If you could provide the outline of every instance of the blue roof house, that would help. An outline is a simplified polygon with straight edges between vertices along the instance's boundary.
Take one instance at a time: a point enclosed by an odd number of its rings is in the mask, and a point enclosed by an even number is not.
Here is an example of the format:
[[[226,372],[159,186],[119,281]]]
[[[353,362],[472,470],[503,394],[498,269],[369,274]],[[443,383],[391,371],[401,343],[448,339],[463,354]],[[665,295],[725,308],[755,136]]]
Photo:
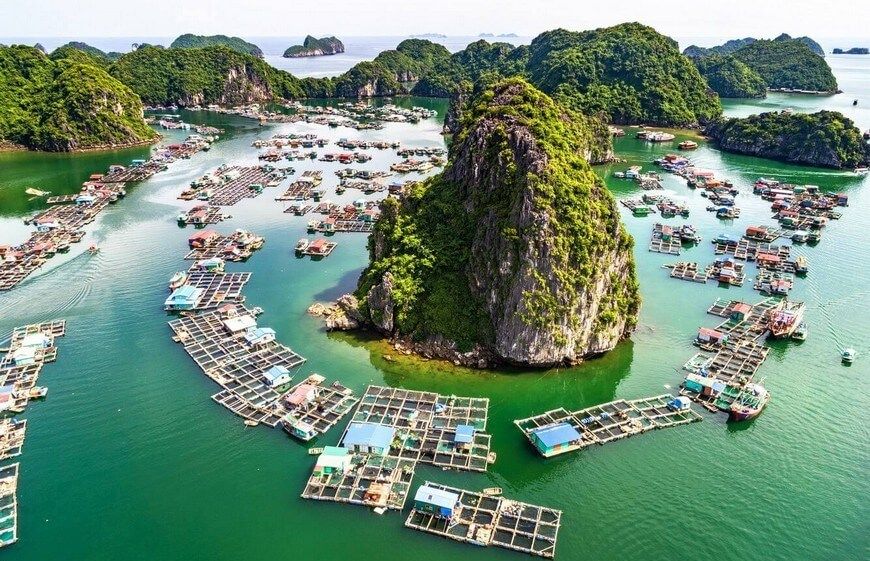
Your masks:
[[[263,373],[263,380],[266,385],[273,388],[288,384],[292,378],[288,369],[281,365],[274,365]]]
[[[471,447],[474,439],[475,427],[471,425],[457,425],[454,435],[454,444],[457,448],[466,449]]]
[[[341,445],[355,452],[381,455],[385,455],[388,451],[394,436],[395,432],[394,428],[379,424],[354,422],[350,424]]]
[[[265,344],[275,340],[276,333],[272,328],[264,327],[259,327],[255,328],[252,328],[247,331],[245,335],[245,340],[252,346],[256,346]]]
[[[456,493],[422,484],[418,489],[415,495],[414,502],[414,509],[418,511],[433,515],[438,517],[451,518],[459,501],[459,497]]]
[[[545,457],[549,457],[571,451],[579,448],[582,437],[574,427],[564,422],[553,425],[540,428],[531,432],[531,437],[532,441],[540,453]]]
[[[194,309],[201,298],[203,294],[204,290],[190,285],[183,285],[174,291],[165,301],[165,309],[168,311],[177,311],[190,310]]]

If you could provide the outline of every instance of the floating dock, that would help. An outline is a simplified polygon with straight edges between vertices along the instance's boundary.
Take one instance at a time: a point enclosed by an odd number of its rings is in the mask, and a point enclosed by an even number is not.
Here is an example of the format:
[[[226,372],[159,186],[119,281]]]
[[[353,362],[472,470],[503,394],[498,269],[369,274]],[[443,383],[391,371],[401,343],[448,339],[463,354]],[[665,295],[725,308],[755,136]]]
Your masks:
[[[670,269],[670,277],[676,279],[699,283],[706,283],[708,279],[708,271],[704,269],[699,269],[698,263],[694,262],[678,262],[676,263],[663,265],[663,268]]]
[[[229,235],[221,235],[216,232],[203,230],[194,235],[189,241],[192,250],[183,258],[187,260],[200,260],[218,258],[228,261],[242,261],[250,257],[253,251],[260,249],[264,245],[265,239],[243,230],[239,230]]]
[[[339,441],[339,447],[331,447],[331,453],[340,459],[341,468],[332,469],[318,462],[302,493],[303,498],[335,501],[374,507],[402,509],[406,501],[417,463],[426,463],[447,469],[485,471],[494,458],[490,450],[490,436],[485,431],[489,399],[439,395],[435,393],[380,386],[369,386],[361,398],[348,426]],[[337,459],[330,458],[330,467]]]
[[[245,419],[275,426],[281,421],[276,405],[284,393],[266,383],[264,373],[274,367],[279,367],[289,372],[303,364],[306,360],[288,348],[274,340],[274,332],[266,331],[258,333],[254,312],[238,304],[226,304],[217,310],[181,317],[168,323],[175,335],[174,339],[180,343],[205,374],[221,386],[227,393],[219,392],[214,399]],[[263,335],[258,340],[252,335]]]
[[[246,198],[253,198],[260,194],[265,187],[277,186],[286,176],[286,171],[266,165],[245,167],[237,166],[222,167],[197,181],[193,182],[191,189],[184,191],[180,197],[189,200],[195,198],[202,200],[208,200],[210,204],[217,206],[231,206]]]
[[[0,548],[11,545],[16,542],[18,538],[17,525],[17,493],[19,464],[15,463],[6,466],[0,467]]]
[[[766,335],[768,328],[768,314],[773,310],[781,308],[784,301],[778,298],[771,297],[754,304],[750,304],[736,300],[717,299],[707,313],[727,319],[717,326],[715,330],[746,339],[758,340]]]
[[[548,558],[554,558],[562,511],[551,508],[528,504],[504,498],[451,487],[427,481],[418,489],[414,506],[405,523],[406,527],[441,536],[446,538],[481,546],[494,546]]]
[[[221,273],[198,271],[189,272],[185,284],[203,291],[192,309],[197,310],[207,310],[228,303],[243,302],[245,298],[241,291],[250,279],[251,273],[247,272]]]
[[[15,328],[10,336],[8,352],[0,360],[0,387],[11,388],[7,398],[11,401],[6,410],[16,413],[23,412],[30,400],[36,397],[36,384],[44,364],[55,361],[57,356],[56,338],[65,336],[65,320],[55,321],[33,324]]]
[[[682,242],[678,229],[667,225],[655,223],[648,251],[674,255],[680,255],[682,248]]]
[[[26,430],[27,420],[20,420],[5,418],[0,421],[0,462],[17,456],[21,454],[25,438]]]
[[[229,217],[222,212],[222,208],[218,206],[204,205],[198,205],[178,216],[178,222],[185,225],[203,226],[210,224],[215,224]]]
[[[601,445],[655,429],[677,426],[701,420],[701,416],[690,408],[672,409],[667,405],[676,398],[666,394],[653,397],[630,400],[618,400],[572,412],[561,407],[532,417],[513,421],[542,456],[549,457],[584,448],[593,444]]]

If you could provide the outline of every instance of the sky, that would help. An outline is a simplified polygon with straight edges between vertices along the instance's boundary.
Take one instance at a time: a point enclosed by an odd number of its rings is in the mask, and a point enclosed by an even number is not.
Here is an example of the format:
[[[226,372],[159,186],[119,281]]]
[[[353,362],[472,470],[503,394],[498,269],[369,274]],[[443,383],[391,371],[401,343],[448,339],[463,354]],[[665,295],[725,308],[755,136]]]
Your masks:
[[[633,0],[514,0],[492,1],[468,0],[328,0],[324,1],[272,0],[149,0],[133,2],[115,0],[0,0],[0,37],[137,37],[176,36],[183,33],[238,35],[244,37],[299,37],[307,34],[347,36],[401,36],[426,33],[441,33],[453,36],[473,36],[482,33],[513,33],[528,37],[558,26],[574,30],[592,29],[627,21],[639,21],[673,37],[773,37],[784,31],[794,36],[809,35],[815,38],[863,38],[870,44],[870,0],[657,0],[653,1]]]

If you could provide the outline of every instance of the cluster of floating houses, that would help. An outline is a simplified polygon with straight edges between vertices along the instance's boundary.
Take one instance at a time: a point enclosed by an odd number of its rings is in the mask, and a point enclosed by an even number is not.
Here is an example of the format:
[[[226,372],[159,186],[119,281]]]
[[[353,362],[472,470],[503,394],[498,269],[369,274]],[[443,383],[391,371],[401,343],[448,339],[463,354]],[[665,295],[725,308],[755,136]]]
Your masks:
[[[57,356],[56,339],[65,335],[66,329],[64,320],[27,325],[15,328],[7,340],[7,345],[0,360],[0,413],[4,414],[0,422],[0,463],[21,455],[26,434],[27,420],[19,420],[8,415],[23,412],[31,400],[45,397],[48,389],[36,385],[44,365],[55,360]],[[18,537],[17,519],[18,511],[17,496],[19,463],[0,465],[0,548],[16,543]]]
[[[216,206],[231,206],[246,198],[253,198],[263,192],[264,188],[278,186],[293,170],[277,168],[267,164],[265,165],[244,167],[222,165],[214,171],[192,182],[189,189],[184,190],[178,197],[183,200],[194,200],[205,201]]]
[[[36,229],[25,242],[17,245],[0,245],[0,291],[12,289],[57,253],[64,253],[70,249],[70,244],[78,242],[85,236],[84,226],[94,221],[107,206],[126,196],[126,183],[143,181],[158,172],[165,170],[168,164],[180,158],[188,158],[193,154],[210,146],[210,142],[199,135],[191,135],[183,143],[173,144],[156,149],[148,160],[134,160],[129,166],[112,165],[106,174],[93,173],[82,187],[80,193],[47,197],[46,201],[51,207],[26,219],[25,223],[33,225]],[[29,189],[39,196],[49,195],[44,191]]]

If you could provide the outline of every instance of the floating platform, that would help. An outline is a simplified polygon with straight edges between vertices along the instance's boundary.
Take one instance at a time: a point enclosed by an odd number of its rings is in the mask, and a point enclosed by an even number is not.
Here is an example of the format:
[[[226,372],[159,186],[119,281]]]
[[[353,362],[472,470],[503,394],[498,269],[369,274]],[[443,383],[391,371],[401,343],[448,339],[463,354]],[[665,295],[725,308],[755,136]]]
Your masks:
[[[189,272],[185,284],[204,290],[194,306],[194,310],[207,310],[228,303],[239,303],[244,302],[245,297],[241,294],[244,287],[250,279],[251,273],[247,272],[221,273],[198,271]]]
[[[439,395],[435,393],[380,386],[369,386],[361,398],[348,426],[340,439],[340,449],[353,456],[346,469],[328,473],[314,470],[302,494],[303,498],[333,501],[399,510],[403,508],[417,464],[426,463],[447,469],[458,469],[484,472],[495,458],[490,449],[491,436],[485,433],[489,399]],[[389,442],[380,450],[360,449],[348,440],[348,433],[361,427],[389,434]]]
[[[220,168],[211,174],[196,182],[192,189],[185,192],[185,198],[197,198],[203,201],[203,196],[211,204],[217,206],[231,206],[246,198],[253,198],[259,195],[264,187],[277,186],[286,176],[285,171],[268,166],[230,166]]]
[[[653,231],[648,251],[674,255],[680,255],[682,248],[682,243],[678,228],[674,228],[657,222],[653,227]]]
[[[683,369],[689,372],[702,375],[708,377],[712,376],[724,382],[731,384],[743,384],[751,380],[766,358],[769,348],[751,339],[734,338],[718,346],[701,347],[707,352],[697,353],[683,365]]]
[[[199,205],[180,215],[178,219],[179,223],[186,225],[202,226],[210,224],[215,224],[224,220],[228,217],[222,212],[222,208],[218,206],[204,205]]]
[[[11,545],[16,542],[18,538],[17,525],[17,493],[19,466],[18,462],[6,466],[0,467],[0,548]]]
[[[736,300],[717,299],[707,312],[712,315],[728,318],[716,327],[716,330],[745,339],[757,340],[765,336],[767,332],[767,316],[770,311],[781,308],[784,301],[778,298],[771,297],[754,304],[750,304]]]
[[[215,234],[198,242],[197,247],[192,248],[190,252],[185,255],[184,260],[201,260],[215,258],[219,258],[225,261],[242,261],[250,257],[253,251],[260,249],[265,242],[264,238],[256,236],[244,230],[240,230],[228,235]]]
[[[548,558],[554,558],[562,511],[447,486],[427,481],[424,488],[440,491],[439,495],[451,499],[455,496],[457,500],[449,516],[432,513],[424,501],[416,502],[405,522],[406,527],[441,536],[446,538],[481,546],[494,546]]]
[[[43,366],[47,363],[55,361],[57,357],[56,337],[65,336],[65,321],[58,320],[18,327],[13,330],[9,338],[9,347],[7,353],[0,358],[0,386],[12,386],[11,397],[12,401],[6,410],[16,413],[23,412],[31,399],[35,398],[34,390]]]
[[[275,367],[280,367],[290,372],[304,363],[305,359],[288,348],[274,340],[274,335],[260,343],[254,344],[245,339],[248,329],[255,328],[254,312],[239,304],[225,304],[220,309],[181,317],[168,322],[175,335],[174,339],[183,345],[185,350],[204,373],[224,389],[212,398],[243,418],[276,427],[281,417],[280,399],[290,388],[275,388],[265,382],[265,372]],[[251,326],[232,331],[238,325]]]
[[[26,433],[27,420],[19,420],[8,418],[0,420],[0,462],[21,455]]]
[[[707,269],[699,269],[698,263],[694,262],[678,262],[676,263],[663,265],[663,268],[670,269],[670,277],[676,279],[705,284],[709,278]]]
[[[672,410],[667,404],[675,397],[665,394],[653,397],[630,400],[618,400],[572,412],[559,408],[531,417],[513,421],[542,456],[549,457],[584,448],[594,444],[601,445],[655,429],[677,426],[701,420],[701,416],[691,409]],[[546,433],[551,430],[560,432],[553,441]]]

